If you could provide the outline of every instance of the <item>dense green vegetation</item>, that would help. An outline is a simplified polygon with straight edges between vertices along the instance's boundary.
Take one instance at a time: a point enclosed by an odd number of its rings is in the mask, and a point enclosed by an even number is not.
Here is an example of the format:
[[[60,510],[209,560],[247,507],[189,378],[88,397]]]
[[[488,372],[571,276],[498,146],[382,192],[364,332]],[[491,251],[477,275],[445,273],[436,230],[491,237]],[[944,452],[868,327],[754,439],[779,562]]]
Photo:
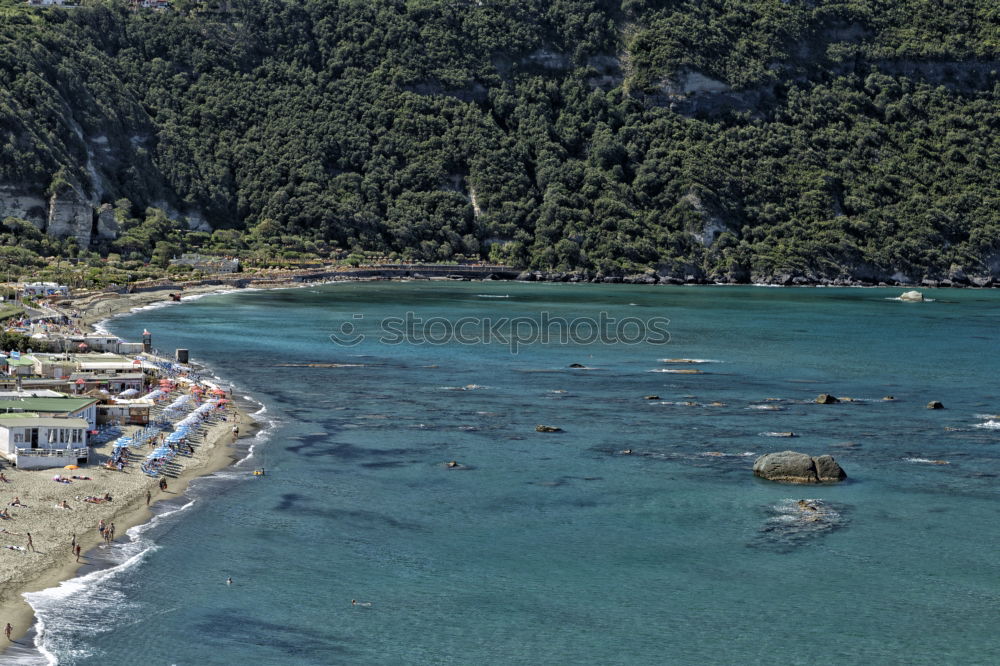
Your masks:
[[[815,276],[946,275],[954,265],[974,275],[1000,271],[1000,197],[997,193],[1000,116],[1000,6],[990,0],[617,0],[236,0],[223,6],[187,0],[164,12],[130,11],[125,4],[99,3],[67,10],[0,6],[0,183],[41,195],[68,181],[114,207],[123,235],[96,249],[134,262],[164,265],[172,254],[193,248],[259,258],[325,256],[334,248],[432,261],[464,255],[541,268],[690,273],[745,279],[793,271]],[[40,255],[75,252],[10,220],[0,232],[4,260],[28,266]],[[694,71],[730,88],[701,94],[684,91]],[[189,233],[181,217],[202,214],[216,230]]]

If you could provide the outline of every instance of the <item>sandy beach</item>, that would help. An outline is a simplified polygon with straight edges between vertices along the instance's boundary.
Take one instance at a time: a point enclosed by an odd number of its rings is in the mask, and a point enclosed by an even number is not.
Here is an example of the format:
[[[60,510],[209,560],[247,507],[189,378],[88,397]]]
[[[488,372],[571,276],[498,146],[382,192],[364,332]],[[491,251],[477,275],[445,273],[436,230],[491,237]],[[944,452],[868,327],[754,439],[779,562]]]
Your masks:
[[[167,490],[160,490],[158,479],[144,474],[139,465],[152,447],[132,449],[132,461],[122,472],[104,467],[112,452],[113,442],[91,447],[90,462],[77,469],[20,470],[4,463],[1,469],[7,481],[0,480],[0,509],[6,509],[9,519],[0,518],[0,626],[10,623],[13,627],[10,638],[16,642],[30,630],[34,621],[33,611],[23,597],[23,593],[50,588],[92,567],[88,554],[95,549],[108,547],[98,529],[99,522],[114,523],[116,542],[126,537],[128,528],[148,521],[151,516],[149,505],[182,495],[192,479],[209,474],[234,463],[233,426],[239,425],[239,438],[252,437],[259,428],[247,411],[248,406],[233,402],[206,420],[200,434],[191,440],[194,452],[176,456],[178,474],[167,478]],[[93,330],[94,323],[151,303],[167,300],[170,289],[165,290],[85,300],[58,309],[77,319],[82,329]],[[224,287],[207,286],[184,291],[185,296],[221,291]],[[84,501],[84,497],[102,497],[111,495],[112,501],[96,503]],[[73,537],[81,547],[79,563],[72,549]],[[53,480],[57,474],[71,480],[68,484]],[[10,506],[16,497],[22,506]],[[140,429],[130,426],[125,432]]]

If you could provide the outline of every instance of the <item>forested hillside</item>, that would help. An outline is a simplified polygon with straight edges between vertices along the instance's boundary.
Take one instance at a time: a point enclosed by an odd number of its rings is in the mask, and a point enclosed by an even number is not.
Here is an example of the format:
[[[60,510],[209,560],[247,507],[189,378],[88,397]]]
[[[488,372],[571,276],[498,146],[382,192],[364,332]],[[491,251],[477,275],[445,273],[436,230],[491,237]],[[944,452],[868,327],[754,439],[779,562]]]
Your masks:
[[[335,247],[430,261],[465,255],[542,269],[698,275],[740,281],[788,275],[882,279],[1000,275],[1000,5],[992,0],[292,0],[179,1],[168,11],[131,10],[126,3],[95,3],[79,8],[31,8],[5,0],[0,7],[0,201],[0,216],[45,218],[38,204],[73,195],[114,218],[118,231],[95,238],[92,250],[138,260],[159,259],[192,246],[236,254],[311,256]],[[0,231],[7,261],[31,262],[31,253],[77,252],[71,240],[52,240],[11,219]]]

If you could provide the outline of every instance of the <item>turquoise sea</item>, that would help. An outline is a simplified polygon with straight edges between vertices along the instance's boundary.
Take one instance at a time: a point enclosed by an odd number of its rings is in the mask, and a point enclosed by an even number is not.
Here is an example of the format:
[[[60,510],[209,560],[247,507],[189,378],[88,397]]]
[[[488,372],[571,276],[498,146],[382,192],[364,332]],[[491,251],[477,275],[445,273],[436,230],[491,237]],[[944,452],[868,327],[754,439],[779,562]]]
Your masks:
[[[185,498],[158,507],[156,520],[129,533],[133,540],[101,553],[111,566],[29,597],[39,614],[38,651],[16,659],[64,664],[985,664],[1000,663],[1000,577],[996,556],[1000,460],[1000,291],[929,290],[930,303],[899,303],[900,289],[790,289],[498,283],[399,283],[371,282],[215,295],[113,319],[107,328],[131,340],[148,327],[160,351],[189,348],[193,359],[258,402],[268,429],[254,441],[252,458],[194,484]],[[668,319],[669,343],[526,343],[514,355],[503,342],[441,341],[448,322],[543,316]],[[777,485],[754,478],[750,468],[758,454],[789,449],[835,456],[850,477],[844,484],[818,487]],[[434,322],[435,344],[381,342],[380,321],[405,314]],[[825,508],[821,521],[805,521],[793,502],[815,499]],[[820,392],[855,398],[833,406],[812,403]],[[365,335],[356,346],[335,345],[330,335]],[[536,433],[538,423],[560,427],[562,433]],[[249,472],[262,463],[270,475],[256,480]],[[765,435],[783,430],[797,433],[793,440]],[[667,357],[711,362],[664,364]],[[942,400],[946,410],[927,410],[929,400]]]

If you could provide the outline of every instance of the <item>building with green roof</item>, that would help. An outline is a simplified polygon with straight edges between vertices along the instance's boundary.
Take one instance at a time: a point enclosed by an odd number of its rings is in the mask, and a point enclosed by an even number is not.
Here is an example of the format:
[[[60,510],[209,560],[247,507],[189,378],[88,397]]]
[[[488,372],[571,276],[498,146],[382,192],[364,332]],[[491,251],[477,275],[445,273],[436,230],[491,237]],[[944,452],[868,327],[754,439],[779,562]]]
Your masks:
[[[89,397],[69,396],[60,397],[7,397],[0,400],[0,414],[34,413],[44,417],[75,418],[84,419],[88,425],[88,431],[96,428],[96,406],[98,399]]]

